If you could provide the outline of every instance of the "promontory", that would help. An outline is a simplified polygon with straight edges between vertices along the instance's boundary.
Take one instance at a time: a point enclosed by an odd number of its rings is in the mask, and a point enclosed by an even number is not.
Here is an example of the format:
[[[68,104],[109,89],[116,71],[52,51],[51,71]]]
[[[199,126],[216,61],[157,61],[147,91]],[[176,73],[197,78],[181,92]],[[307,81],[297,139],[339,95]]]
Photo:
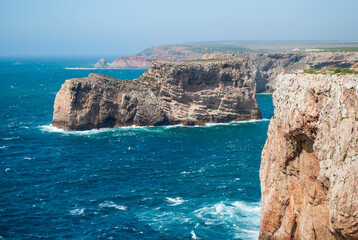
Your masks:
[[[219,122],[226,122],[260,118],[261,114],[255,95],[255,82],[249,70],[247,61],[240,59],[233,59],[229,60],[204,60],[177,62],[154,61],[151,66],[139,79],[131,80],[122,80],[99,74],[93,73],[84,78],[75,78],[66,80],[57,94],[54,106],[53,125],[67,130],[83,130],[97,128],[107,128],[136,125],[141,126],[152,126],[177,124],[192,125]]]

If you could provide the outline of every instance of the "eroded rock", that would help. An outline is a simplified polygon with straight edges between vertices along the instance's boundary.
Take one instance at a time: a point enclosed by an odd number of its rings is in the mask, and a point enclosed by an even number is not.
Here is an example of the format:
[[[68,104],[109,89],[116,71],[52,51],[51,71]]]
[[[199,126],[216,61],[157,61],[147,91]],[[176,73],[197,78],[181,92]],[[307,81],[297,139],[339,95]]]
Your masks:
[[[267,140],[263,150],[260,172],[262,199],[260,239],[358,239],[358,75],[287,74],[279,76],[276,90],[273,95],[275,114],[270,123]]]
[[[132,81],[115,79],[101,74],[91,74],[86,78],[77,78],[66,80],[57,94],[54,106],[53,125],[59,127],[70,130],[80,130],[105,127],[116,127],[134,125],[144,126],[178,124],[193,125],[214,122],[224,122],[260,118],[261,114],[255,95],[255,83],[244,60],[236,59],[237,60],[211,61],[167,62],[155,61],[149,69],[138,79]]]

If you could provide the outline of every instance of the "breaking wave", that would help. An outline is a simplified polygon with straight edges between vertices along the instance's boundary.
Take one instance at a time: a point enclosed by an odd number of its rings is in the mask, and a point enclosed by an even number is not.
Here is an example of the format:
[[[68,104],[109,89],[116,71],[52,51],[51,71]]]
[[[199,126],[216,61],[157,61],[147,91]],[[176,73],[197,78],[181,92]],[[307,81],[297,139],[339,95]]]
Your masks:
[[[102,133],[107,132],[125,131],[132,130],[143,130],[147,131],[160,130],[164,130],[176,128],[204,128],[220,126],[233,126],[243,124],[262,122],[270,121],[270,119],[251,119],[253,120],[235,121],[224,123],[207,123],[204,125],[200,125],[188,126],[180,124],[175,125],[161,126],[137,126],[135,125],[116,128],[104,128],[88,130],[77,131],[70,131],[59,128],[52,125],[53,124],[39,126],[39,128],[42,132],[59,133],[65,134],[84,135],[89,135]]]
[[[220,228],[224,227],[225,231],[234,238],[245,239],[257,239],[259,234],[260,216],[260,203],[249,203],[241,201],[236,201],[232,202],[221,202],[214,204],[208,204],[192,212],[186,212],[184,207],[172,209],[164,208],[156,208],[143,213],[139,217],[140,220],[146,222],[156,231],[163,231],[163,229],[167,229],[187,226],[187,228],[195,228],[190,233],[192,239],[205,239],[205,236],[200,235],[204,233],[208,226],[211,228]],[[183,199],[178,197],[174,199],[167,198],[167,202],[181,202],[182,204]]]
[[[174,198],[166,197],[167,202],[171,203],[170,204],[170,206],[174,206],[179,205],[187,201],[188,200],[183,200],[183,198],[179,197]]]

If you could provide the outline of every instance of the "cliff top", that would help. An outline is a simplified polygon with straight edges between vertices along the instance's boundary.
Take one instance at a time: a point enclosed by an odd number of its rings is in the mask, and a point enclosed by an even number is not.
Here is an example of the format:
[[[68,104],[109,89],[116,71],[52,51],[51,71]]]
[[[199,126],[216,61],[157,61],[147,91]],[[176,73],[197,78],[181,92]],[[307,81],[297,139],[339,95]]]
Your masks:
[[[161,65],[164,64],[174,66],[187,65],[185,66],[198,65],[212,65],[230,63],[237,63],[235,62],[246,63],[247,61],[248,60],[241,58],[212,58],[208,59],[198,59],[194,60],[178,61],[161,61],[157,60],[153,61],[153,64]]]
[[[322,69],[318,69],[314,67],[314,68],[307,69],[303,71],[303,73],[310,74],[330,74],[328,75],[337,74],[358,74],[358,71],[354,70],[356,69],[342,68],[334,68]]]

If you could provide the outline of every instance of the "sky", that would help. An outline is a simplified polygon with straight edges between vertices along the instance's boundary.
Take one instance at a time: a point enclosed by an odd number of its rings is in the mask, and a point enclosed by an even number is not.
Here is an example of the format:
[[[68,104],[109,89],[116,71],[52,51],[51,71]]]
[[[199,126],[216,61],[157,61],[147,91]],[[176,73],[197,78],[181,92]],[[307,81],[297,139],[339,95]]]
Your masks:
[[[251,40],[342,40],[353,41],[358,40],[358,0],[196,0],[67,0],[0,0],[0,56],[80,56],[133,55],[150,46],[200,41]]]

